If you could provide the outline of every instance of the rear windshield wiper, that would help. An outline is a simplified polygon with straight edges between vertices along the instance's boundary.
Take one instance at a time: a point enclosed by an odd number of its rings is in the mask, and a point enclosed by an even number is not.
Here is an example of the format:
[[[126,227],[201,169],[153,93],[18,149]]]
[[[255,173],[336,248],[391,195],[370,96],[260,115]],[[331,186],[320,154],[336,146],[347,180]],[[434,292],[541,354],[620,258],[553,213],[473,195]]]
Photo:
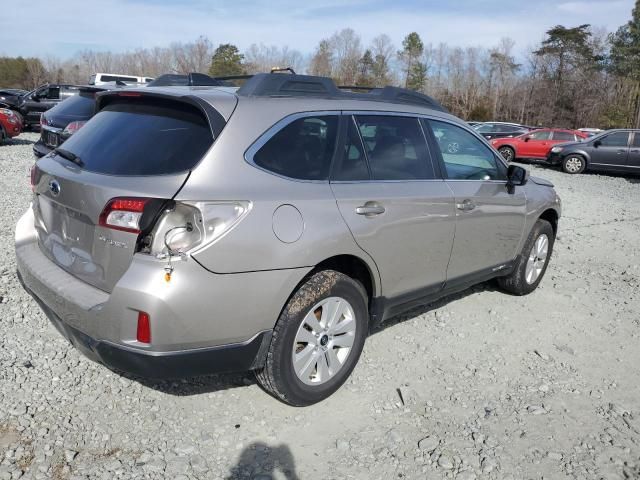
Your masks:
[[[55,148],[54,152],[65,159],[70,161],[81,167],[84,166],[84,162],[80,159],[80,157],[73,153],[65,149],[59,148]]]

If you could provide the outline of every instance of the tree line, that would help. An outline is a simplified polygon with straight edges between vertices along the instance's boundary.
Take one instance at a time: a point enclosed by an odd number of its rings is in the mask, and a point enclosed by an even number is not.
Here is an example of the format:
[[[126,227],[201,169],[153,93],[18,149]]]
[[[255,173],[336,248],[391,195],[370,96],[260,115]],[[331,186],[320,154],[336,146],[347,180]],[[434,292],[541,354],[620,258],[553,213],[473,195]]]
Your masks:
[[[244,51],[229,43],[216,46],[204,35],[189,43],[174,43],[166,47],[145,48],[125,53],[82,51],[66,61],[51,56],[43,58],[0,58],[0,86],[32,88],[46,81],[85,84],[92,73],[103,72],[150,76],[171,73],[201,72],[217,76],[249,74],[268,71],[274,66],[291,67],[297,72],[331,77],[340,85],[375,87],[390,85],[402,86],[433,96],[455,115],[470,120],[504,120],[535,126],[582,127],[640,127],[640,0],[636,0],[630,21],[611,34],[587,25],[569,26],[558,25],[549,29],[541,43],[522,56],[515,56],[515,41],[505,37],[492,47],[461,47],[425,42],[418,32],[410,32],[397,47],[387,35],[381,34],[365,45],[355,30],[347,28],[321,40],[310,56],[286,47],[254,44]]]

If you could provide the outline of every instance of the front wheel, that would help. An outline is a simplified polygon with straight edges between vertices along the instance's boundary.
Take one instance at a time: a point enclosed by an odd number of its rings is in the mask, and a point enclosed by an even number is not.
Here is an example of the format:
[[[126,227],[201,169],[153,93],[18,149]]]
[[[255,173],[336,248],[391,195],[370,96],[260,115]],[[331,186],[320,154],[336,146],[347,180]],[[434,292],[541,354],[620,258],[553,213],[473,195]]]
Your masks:
[[[521,254],[512,273],[507,276],[498,278],[498,282],[501,288],[516,295],[525,295],[531,293],[537,288],[545,273],[551,256],[555,239],[554,231],[550,223],[546,220],[538,219],[533,228],[524,246]]]
[[[586,166],[586,161],[582,156],[578,155],[570,155],[563,159],[562,164],[562,168],[565,173],[572,174],[577,174],[581,173],[585,170]]]
[[[295,406],[308,406],[329,397],[346,381],[356,364],[362,351],[368,331],[368,320],[367,295],[362,284],[343,274],[330,269],[315,274],[304,283],[290,299],[276,323],[264,368],[256,372],[257,379],[263,388],[280,400]]]

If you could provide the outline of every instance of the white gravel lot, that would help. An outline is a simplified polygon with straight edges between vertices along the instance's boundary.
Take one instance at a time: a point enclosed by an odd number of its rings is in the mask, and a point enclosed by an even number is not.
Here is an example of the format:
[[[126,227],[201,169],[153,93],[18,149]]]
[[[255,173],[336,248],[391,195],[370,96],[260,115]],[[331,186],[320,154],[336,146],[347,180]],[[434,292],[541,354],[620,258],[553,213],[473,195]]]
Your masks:
[[[507,296],[488,283],[415,311],[385,325],[368,339],[360,364],[344,388],[321,405],[300,409],[285,406],[263,392],[249,374],[215,376],[186,381],[155,384],[126,378],[84,358],[59,335],[16,280],[13,247],[13,226],[30,202],[29,173],[36,134],[24,134],[0,148],[0,236],[5,251],[0,260],[0,479],[226,478],[299,479],[485,478],[492,479],[611,479],[640,478],[640,179],[590,174],[574,177],[532,165],[533,172],[554,182],[563,200],[564,215],[552,262],[540,288],[528,297]]]

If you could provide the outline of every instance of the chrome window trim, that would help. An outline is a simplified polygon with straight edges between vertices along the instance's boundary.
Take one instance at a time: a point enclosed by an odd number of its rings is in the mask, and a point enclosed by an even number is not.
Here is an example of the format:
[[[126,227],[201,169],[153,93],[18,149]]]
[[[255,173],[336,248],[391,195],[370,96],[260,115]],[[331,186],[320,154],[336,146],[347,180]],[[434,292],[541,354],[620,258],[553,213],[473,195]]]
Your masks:
[[[367,181],[359,180],[339,180],[331,181],[331,184],[342,184],[377,183],[375,184],[384,183],[390,183],[394,184],[399,183],[413,183],[436,182],[444,182],[448,180],[441,178],[437,178],[435,179],[420,179],[398,180],[365,180]]]
[[[262,167],[255,163],[254,158],[255,154],[270,140],[279,132],[284,128],[295,121],[304,118],[323,116],[340,116],[342,111],[336,110],[323,110],[319,111],[310,111],[294,113],[286,116],[274,124],[259,136],[249,147],[244,154],[244,160],[251,166],[271,175],[287,180],[296,182],[316,184],[325,184],[329,183],[329,178],[322,180],[317,180],[299,179],[277,173]],[[338,136],[336,133],[336,143],[338,140]]]

